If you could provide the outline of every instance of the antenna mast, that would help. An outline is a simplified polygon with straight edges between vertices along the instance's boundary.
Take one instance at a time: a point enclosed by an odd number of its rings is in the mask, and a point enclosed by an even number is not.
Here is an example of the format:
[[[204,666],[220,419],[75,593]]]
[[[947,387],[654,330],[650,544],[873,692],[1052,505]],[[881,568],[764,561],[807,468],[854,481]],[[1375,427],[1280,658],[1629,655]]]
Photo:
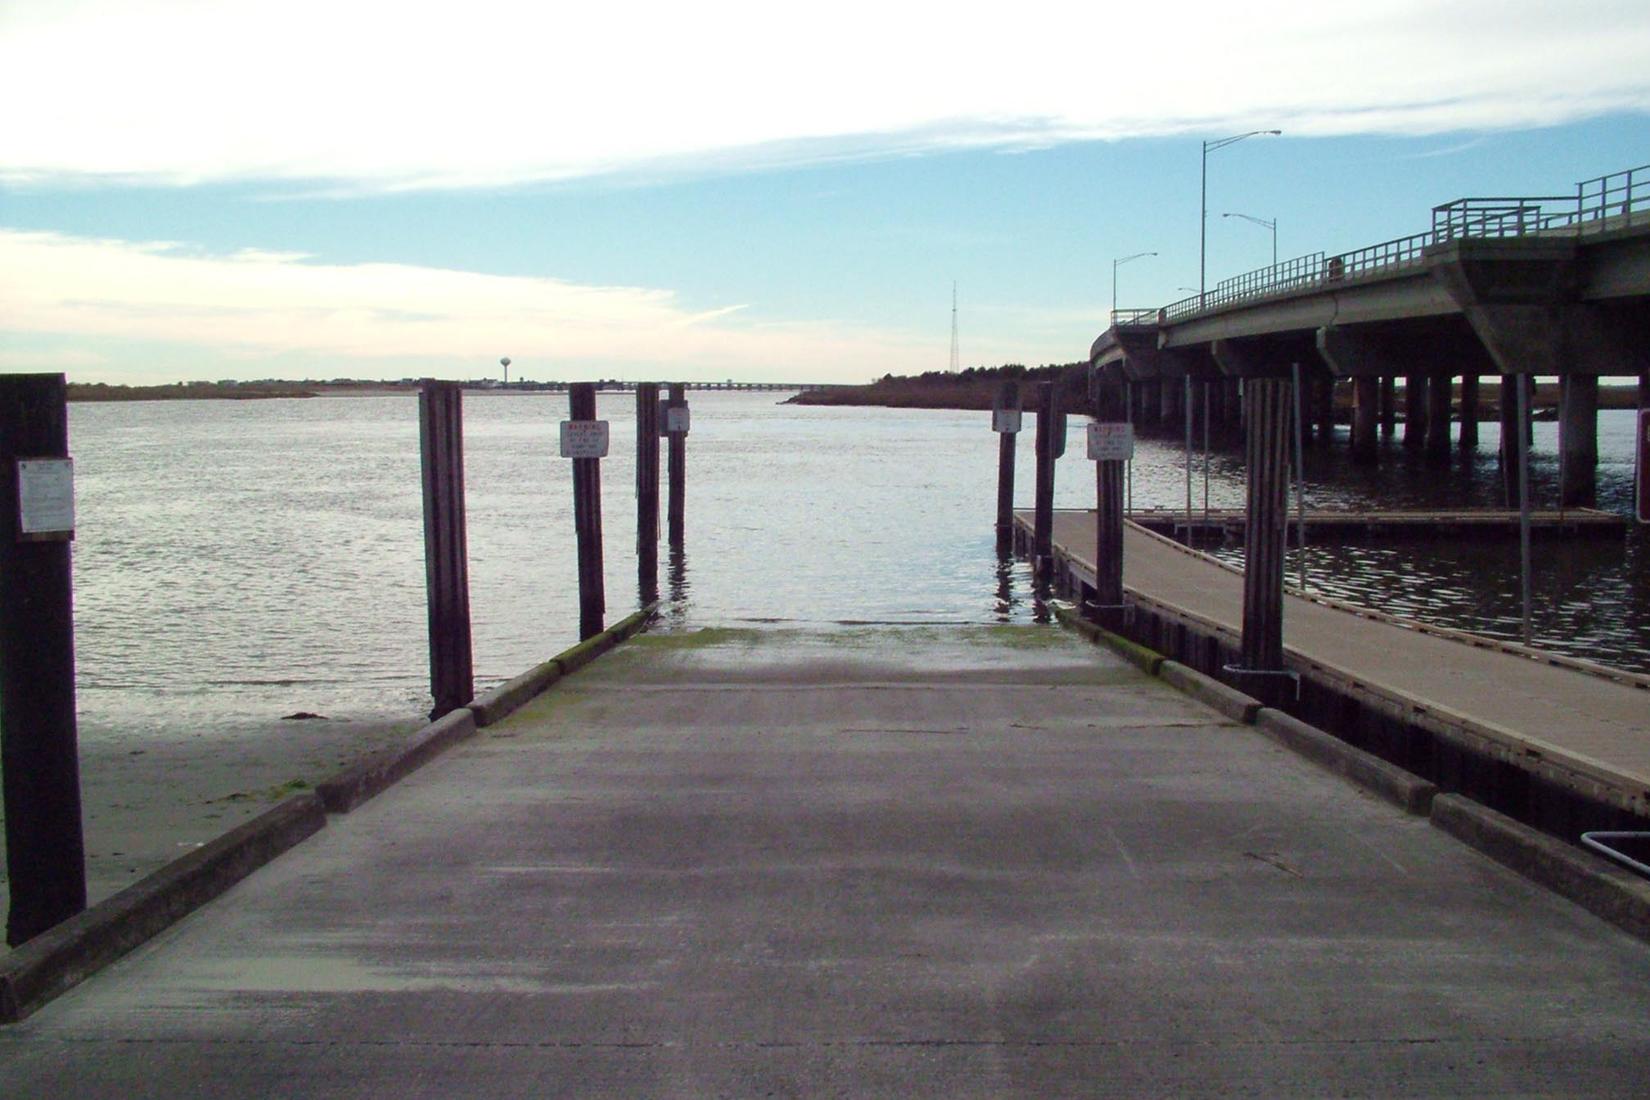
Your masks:
[[[953,298],[950,361],[950,371],[954,374],[960,372],[960,351],[957,312],[957,295],[956,282],[953,281]]]

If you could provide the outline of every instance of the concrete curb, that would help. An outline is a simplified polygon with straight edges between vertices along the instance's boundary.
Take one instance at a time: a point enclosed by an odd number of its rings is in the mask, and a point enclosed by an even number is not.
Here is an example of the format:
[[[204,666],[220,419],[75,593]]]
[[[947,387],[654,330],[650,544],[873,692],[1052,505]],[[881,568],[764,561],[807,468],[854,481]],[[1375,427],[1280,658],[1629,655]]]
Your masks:
[[[320,797],[312,793],[292,795],[266,812],[168,864],[129,887],[25,943],[0,962],[0,1024],[16,1022],[222,893],[270,860],[325,827],[326,814]]]
[[[477,731],[477,720],[470,709],[459,708],[420,729],[408,743],[374,754],[317,785],[316,790],[329,813],[347,813],[420,767],[453,745],[474,736]]]
[[[484,728],[496,723],[566,676],[581,668],[646,627],[656,612],[660,602],[655,601],[591,638],[583,641],[530,670],[482,694],[469,705],[477,726]]]
[[[1412,814],[1426,816],[1438,791],[1437,786],[1279,710],[1263,707],[1254,718],[1256,727],[1287,748],[1373,794],[1392,802]]]
[[[1065,625],[1074,629],[1092,642],[1106,646],[1151,676],[1158,676],[1162,665],[1168,659],[1155,651],[1131,641],[1083,618],[1074,611],[1063,608],[1056,608],[1056,617]]]
[[[1264,708],[1261,702],[1221,682],[1179,662],[1165,659],[1160,665],[1158,676],[1167,683],[1203,702],[1236,721],[1246,724],[1254,724],[1257,713]]]
[[[1526,877],[1566,897],[1592,913],[1640,939],[1650,940],[1650,884],[1627,870],[1539,832],[1460,795],[1440,794],[1433,800],[1430,819],[1434,826]]]

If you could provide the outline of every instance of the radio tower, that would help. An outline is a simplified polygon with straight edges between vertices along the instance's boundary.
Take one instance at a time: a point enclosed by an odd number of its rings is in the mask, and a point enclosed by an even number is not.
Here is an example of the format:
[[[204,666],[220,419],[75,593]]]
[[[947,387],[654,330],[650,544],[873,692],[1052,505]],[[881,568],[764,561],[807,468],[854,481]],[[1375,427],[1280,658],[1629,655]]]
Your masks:
[[[950,371],[955,374],[960,372],[960,351],[957,316],[957,299],[956,284],[954,280],[953,287],[953,300],[950,357]]]

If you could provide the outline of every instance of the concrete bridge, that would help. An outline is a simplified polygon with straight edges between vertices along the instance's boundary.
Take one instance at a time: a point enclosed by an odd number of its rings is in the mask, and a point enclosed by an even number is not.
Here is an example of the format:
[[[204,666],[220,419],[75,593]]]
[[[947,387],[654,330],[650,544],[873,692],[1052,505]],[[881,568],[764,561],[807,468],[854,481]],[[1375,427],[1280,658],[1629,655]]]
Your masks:
[[[1394,433],[1398,377],[1404,378],[1405,444],[1447,462],[1453,381],[1459,380],[1460,446],[1477,446],[1480,377],[1500,378],[1503,440],[1511,439],[1518,380],[1553,375],[1561,381],[1562,505],[1593,503],[1599,377],[1637,377],[1641,403],[1650,391],[1650,165],[1580,182],[1573,195],[1459,199],[1433,208],[1431,230],[1338,255],[1310,254],[1224,281],[1212,290],[1157,309],[1116,311],[1089,354],[1101,388],[1121,395],[1136,422],[1240,424],[1240,380],[1302,373],[1304,419],[1325,439],[1332,433],[1335,387],[1352,389],[1352,452],[1359,461],[1375,462],[1378,430]],[[1510,501],[1516,498],[1516,477],[1503,442]]]

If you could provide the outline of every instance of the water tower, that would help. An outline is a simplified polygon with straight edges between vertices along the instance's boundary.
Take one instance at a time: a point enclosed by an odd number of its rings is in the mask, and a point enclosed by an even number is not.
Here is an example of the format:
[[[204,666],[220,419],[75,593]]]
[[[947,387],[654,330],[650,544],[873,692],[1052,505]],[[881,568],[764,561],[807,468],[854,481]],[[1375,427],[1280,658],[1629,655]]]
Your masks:
[[[501,367],[503,368],[503,385],[507,386],[509,381],[508,370],[511,360],[509,357],[502,357],[500,360]]]

